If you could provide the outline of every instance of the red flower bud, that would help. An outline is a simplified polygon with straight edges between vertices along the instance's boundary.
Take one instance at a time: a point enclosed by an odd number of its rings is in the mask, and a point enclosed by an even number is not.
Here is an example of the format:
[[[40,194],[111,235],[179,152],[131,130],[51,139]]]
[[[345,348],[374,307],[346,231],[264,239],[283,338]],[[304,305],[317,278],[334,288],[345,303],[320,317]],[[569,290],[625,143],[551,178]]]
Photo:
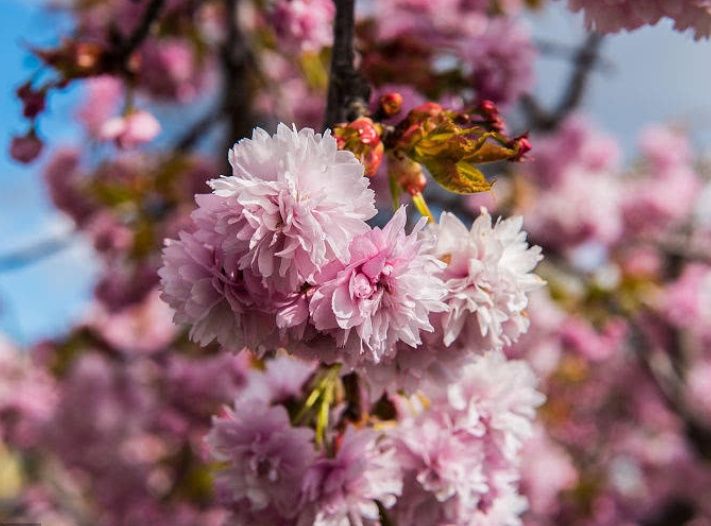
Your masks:
[[[17,136],[13,138],[10,148],[10,153],[12,158],[19,162],[27,164],[35,160],[40,154],[43,148],[43,144],[34,131],[30,131],[26,136]]]
[[[515,161],[519,161],[533,148],[528,138],[527,134],[524,135],[514,138],[512,142],[512,147],[516,149],[516,155],[510,160]]]
[[[363,144],[370,144],[375,145],[380,142],[380,138],[372,120],[366,117],[360,117],[349,124],[348,127],[356,131],[359,137],[359,141]]]
[[[45,109],[45,91],[37,91],[33,90],[29,82],[21,86],[16,92],[23,104],[23,115],[28,118],[34,118]]]
[[[394,177],[400,187],[411,195],[414,195],[423,191],[427,183],[427,179],[424,173],[422,165],[403,155],[396,152],[395,155],[390,156],[388,166],[391,177]]]
[[[484,100],[479,103],[478,109],[481,113],[488,116],[493,115],[498,115],[499,113],[498,109],[496,105],[493,101],[489,100]]]
[[[403,98],[401,94],[396,92],[391,92],[383,95],[380,99],[380,108],[383,114],[387,117],[391,117],[398,114],[401,110],[403,102]]]
[[[432,117],[436,116],[440,114],[444,111],[442,106],[440,104],[432,102],[426,102],[418,106],[413,109],[410,114],[413,117],[419,118],[428,117]]]

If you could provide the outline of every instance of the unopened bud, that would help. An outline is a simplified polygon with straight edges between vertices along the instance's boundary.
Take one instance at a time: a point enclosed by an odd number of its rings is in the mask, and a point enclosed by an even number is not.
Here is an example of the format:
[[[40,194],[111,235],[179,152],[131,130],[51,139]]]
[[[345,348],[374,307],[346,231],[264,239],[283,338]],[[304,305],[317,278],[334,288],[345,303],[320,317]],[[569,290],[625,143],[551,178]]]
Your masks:
[[[401,111],[403,102],[403,98],[401,94],[396,92],[391,92],[383,95],[380,99],[380,109],[385,116],[390,117],[397,115]]]
[[[23,103],[23,115],[28,118],[34,118],[45,109],[45,91],[37,91],[33,90],[29,82],[19,88],[16,93]]]
[[[19,162],[27,164],[35,160],[40,154],[43,148],[43,143],[32,130],[26,136],[17,136],[12,139],[10,150],[10,154],[12,158]]]
[[[490,129],[494,131],[503,131],[505,126],[497,106],[492,100],[483,100],[478,105],[477,109],[482,116],[487,122]]]
[[[496,105],[493,101],[489,100],[484,100],[479,103],[478,108],[480,112],[488,116],[494,114],[498,115],[499,111]]]
[[[388,167],[391,175],[402,189],[412,195],[423,192],[427,183],[427,179],[424,173],[422,165],[403,155],[397,153],[389,158]]]
[[[358,138],[361,143],[367,145],[377,145],[380,141],[380,137],[372,120],[366,117],[360,117],[349,124],[348,127],[356,131],[358,135]]]
[[[525,155],[533,148],[528,138],[527,134],[524,135],[514,138],[512,142],[512,147],[516,149],[516,155],[511,159],[514,161],[518,161],[522,160]]]
[[[440,114],[444,111],[442,106],[440,104],[432,102],[426,102],[416,107],[411,111],[410,115],[415,118],[432,117],[436,116]]]

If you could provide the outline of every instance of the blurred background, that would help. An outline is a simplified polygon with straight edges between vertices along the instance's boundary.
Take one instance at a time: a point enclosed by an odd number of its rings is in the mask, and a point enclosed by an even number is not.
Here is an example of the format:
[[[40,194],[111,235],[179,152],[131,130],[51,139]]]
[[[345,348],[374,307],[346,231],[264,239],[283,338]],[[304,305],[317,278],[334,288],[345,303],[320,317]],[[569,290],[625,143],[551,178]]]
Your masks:
[[[255,523],[241,496],[213,486],[225,466],[205,442],[225,404],[260,391],[265,407],[279,411],[288,428],[312,427],[325,435],[315,466],[332,460],[347,429],[400,428],[407,419],[404,389],[457,389],[466,360],[489,369],[469,387],[496,384],[475,402],[489,407],[477,417],[487,432],[471,441],[458,437],[437,405],[419,414],[436,421],[446,440],[462,440],[487,483],[465,475],[450,485],[476,504],[460,507],[460,494],[441,497],[411,472],[392,517],[420,517],[422,526],[436,523],[416,514],[423,492],[431,514],[489,526],[711,526],[711,156],[711,7],[699,0],[620,0],[614,13],[603,0],[358,0],[361,12],[355,25],[358,73],[373,90],[369,102],[364,90],[325,112],[340,147],[359,155],[374,190],[379,221],[391,216],[393,200],[409,204],[410,219],[450,210],[466,223],[486,224],[485,205],[496,220],[522,215],[526,240],[516,219],[472,232],[472,244],[436,255],[443,261],[468,261],[466,289],[454,291],[461,276],[445,277],[451,296],[468,301],[455,343],[443,346],[440,320],[412,364],[393,344],[379,370],[337,368],[318,344],[332,342],[305,307],[318,282],[300,275],[280,306],[263,306],[229,262],[221,231],[161,258],[163,241],[193,227],[194,194],[227,167],[225,150],[259,125],[271,132],[279,121],[321,128],[329,84],[335,10],[332,0],[3,0],[0,33],[2,145],[0,156],[0,491],[0,523],[6,515],[59,526],[136,526],[137,520],[182,526]],[[268,343],[250,341],[246,321],[266,315]],[[273,321],[292,309],[299,310],[283,328]],[[491,455],[488,440],[494,435],[505,456]],[[328,425],[329,409],[348,407]],[[192,329],[174,324],[172,307]],[[459,409],[445,396],[442,412]],[[651,5],[661,20],[649,27]],[[463,471],[452,454],[453,476]]]

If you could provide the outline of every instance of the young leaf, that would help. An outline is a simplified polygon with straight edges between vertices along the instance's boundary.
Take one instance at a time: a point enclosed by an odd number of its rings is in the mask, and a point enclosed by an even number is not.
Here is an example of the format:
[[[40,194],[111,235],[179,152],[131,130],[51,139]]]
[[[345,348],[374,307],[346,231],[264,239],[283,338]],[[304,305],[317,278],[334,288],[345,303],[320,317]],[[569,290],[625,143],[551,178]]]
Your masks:
[[[445,189],[451,192],[461,194],[469,194],[490,191],[491,185],[482,172],[468,161],[461,161],[455,162],[448,160],[431,159],[426,162],[425,165],[435,181]]]

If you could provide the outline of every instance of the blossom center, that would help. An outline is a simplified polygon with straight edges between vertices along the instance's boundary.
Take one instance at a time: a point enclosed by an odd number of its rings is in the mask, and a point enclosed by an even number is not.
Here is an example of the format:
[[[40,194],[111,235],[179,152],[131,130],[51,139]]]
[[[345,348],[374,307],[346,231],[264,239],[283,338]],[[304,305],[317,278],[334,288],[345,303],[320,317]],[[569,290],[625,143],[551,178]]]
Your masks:
[[[362,299],[367,298],[371,296],[375,290],[375,288],[368,277],[361,273],[357,273],[352,279],[351,284],[351,293],[354,298]]]

